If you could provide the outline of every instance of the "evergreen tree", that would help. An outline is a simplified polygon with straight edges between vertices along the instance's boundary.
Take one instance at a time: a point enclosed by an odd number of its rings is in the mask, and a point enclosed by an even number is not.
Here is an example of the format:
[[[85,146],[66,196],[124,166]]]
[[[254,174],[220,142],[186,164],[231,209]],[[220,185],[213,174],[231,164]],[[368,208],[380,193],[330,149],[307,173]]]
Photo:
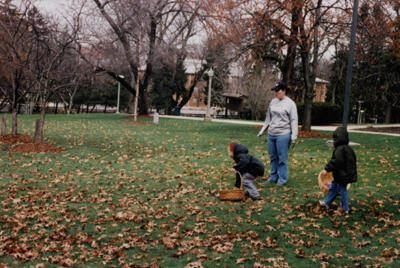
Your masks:
[[[185,86],[187,79],[183,62],[178,61],[176,67],[172,64],[163,64],[158,68],[154,70],[154,74],[153,83],[151,91],[151,96],[152,104],[158,111],[163,110],[165,114],[171,114],[181,98],[185,94],[186,90]]]

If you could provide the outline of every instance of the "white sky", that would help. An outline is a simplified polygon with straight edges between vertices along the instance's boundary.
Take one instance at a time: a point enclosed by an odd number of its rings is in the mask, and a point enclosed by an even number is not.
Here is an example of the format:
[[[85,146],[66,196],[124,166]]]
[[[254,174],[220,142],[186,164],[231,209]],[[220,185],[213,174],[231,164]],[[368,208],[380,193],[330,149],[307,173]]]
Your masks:
[[[71,4],[72,0],[37,0],[37,2],[35,2],[35,6],[36,6],[41,10],[42,10],[47,13],[54,14],[59,14],[68,7],[69,4]]]

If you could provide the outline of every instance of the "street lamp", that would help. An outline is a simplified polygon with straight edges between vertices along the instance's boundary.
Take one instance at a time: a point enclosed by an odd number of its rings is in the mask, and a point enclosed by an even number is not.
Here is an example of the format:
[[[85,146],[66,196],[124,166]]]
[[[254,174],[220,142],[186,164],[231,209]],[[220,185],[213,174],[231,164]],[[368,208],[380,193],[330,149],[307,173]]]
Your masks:
[[[205,121],[211,121],[210,111],[211,95],[211,90],[212,80],[214,73],[214,71],[210,68],[207,73],[209,77],[208,94],[207,107]]]
[[[116,113],[119,114],[120,112],[119,113],[120,99],[120,83],[118,80],[118,86],[117,101],[117,106]],[[122,75],[117,76],[122,79],[124,79],[124,76]]]

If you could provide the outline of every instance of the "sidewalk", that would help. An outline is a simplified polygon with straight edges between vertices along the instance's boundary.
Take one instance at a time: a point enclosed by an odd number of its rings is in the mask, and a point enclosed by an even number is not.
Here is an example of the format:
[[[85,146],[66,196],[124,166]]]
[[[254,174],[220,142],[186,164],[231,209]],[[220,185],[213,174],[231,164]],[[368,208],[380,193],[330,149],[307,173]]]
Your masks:
[[[368,127],[366,126],[371,126],[371,123],[366,125],[351,125],[347,127],[348,131],[348,132],[359,133],[372,134],[383,135],[392,136],[396,136],[400,137],[400,134],[392,133],[379,132],[367,131],[357,130],[360,129]],[[336,128],[336,126],[312,126],[312,130],[327,131],[334,131]],[[383,125],[372,125],[374,127],[400,127],[400,124],[393,124],[387,125],[381,124]]]
[[[381,135],[396,136],[400,137],[400,134],[389,133],[379,132],[375,132],[356,130],[362,128],[366,128],[369,124],[367,125],[351,125],[347,127],[348,131],[349,132],[360,133]],[[258,122],[242,120],[215,119],[213,117],[211,122],[225,123],[236,124],[247,125],[262,126],[264,122]],[[179,116],[163,115],[159,115],[160,118],[164,118],[179,119],[188,120],[203,121],[204,119],[205,118],[199,117],[191,117]],[[332,131],[332,132],[338,127],[336,126],[312,126],[311,128],[312,130],[327,131]],[[379,127],[400,127],[400,124],[393,124],[389,125],[374,125],[372,126]]]

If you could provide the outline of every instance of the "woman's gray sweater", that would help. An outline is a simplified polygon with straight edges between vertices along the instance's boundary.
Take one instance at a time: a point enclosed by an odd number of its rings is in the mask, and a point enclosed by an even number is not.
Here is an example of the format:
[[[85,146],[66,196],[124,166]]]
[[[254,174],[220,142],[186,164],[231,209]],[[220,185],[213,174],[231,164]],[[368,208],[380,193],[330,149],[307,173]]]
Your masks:
[[[291,133],[291,140],[293,144],[297,140],[298,130],[298,119],[297,108],[295,102],[291,99],[286,96],[282,99],[274,98],[270,103],[269,107],[267,111],[266,118],[263,126],[261,130],[258,135],[261,136],[265,131],[268,127],[268,134],[275,136],[278,136],[286,134]]]

